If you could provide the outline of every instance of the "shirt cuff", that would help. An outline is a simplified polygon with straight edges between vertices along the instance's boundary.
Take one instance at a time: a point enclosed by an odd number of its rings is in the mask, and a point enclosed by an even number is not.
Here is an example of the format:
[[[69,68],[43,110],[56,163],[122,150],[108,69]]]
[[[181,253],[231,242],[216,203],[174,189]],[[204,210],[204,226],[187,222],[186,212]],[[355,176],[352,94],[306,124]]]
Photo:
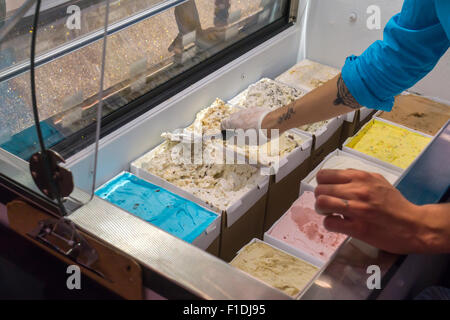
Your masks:
[[[389,98],[386,100],[381,100],[371,92],[371,91],[365,83],[363,79],[360,75],[360,62],[359,57],[353,55],[348,57],[342,70],[342,76],[343,80],[349,91],[359,104],[368,108],[373,109],[387,111],[391,111],[393,107],[394,103],[394,97]]]

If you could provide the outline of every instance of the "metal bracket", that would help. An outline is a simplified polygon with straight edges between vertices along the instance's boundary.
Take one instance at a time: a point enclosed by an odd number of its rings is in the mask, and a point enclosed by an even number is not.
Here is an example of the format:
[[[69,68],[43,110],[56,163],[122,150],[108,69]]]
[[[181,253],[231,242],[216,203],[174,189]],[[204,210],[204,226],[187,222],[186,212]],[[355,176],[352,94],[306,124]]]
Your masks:
[[[93,268],[93,264],[98,260],[98,253],[85,239],[76,229],[74,223],[66,219],[56,219],[50,218],[50,219],[39,221],[37,228],[28,233],[29,236],[62,254],[67,257],[100,276],[106,278],[103,274]]]
[[[291,23],[295,23],[297,20],[298,11],[299,7],[299,1],[301,0],[292,0],[290,1],[289,18],[289,22]]]
[[[73,231],[74,222],[51,217],[48,213],[35,208],[22,200],[13,200],[7,204],[9,227],[14,231],[28,239],[35,245],[66,264],[71,265],[75,264],[81,267],[83,274],[105,287],[126,299],[143,299],[143,288],[142,269],[138,263],[123,252],[107,244],[82,230],[75,224],[77,230]],[[47,263],[47,261],[39,261],[38,263]],[[60,250],[56,249],[56,245]]]
[[[54,200],[54,199],[66,197],[70,195],[74,189],[74,185],[72,173],[67,169],[60,166],[59,163],[65,163],[64,159],[57,153],[51,150],[45,150],[50,165],[50,178],[46,172],[46,163],[47,159],[44,159],[42,152],[35,153],[29,160],[31,174],[36,185],[45,195]],[[52,182],[56,190],[52,188]],[[49,180],[53,178],[53,181]]]

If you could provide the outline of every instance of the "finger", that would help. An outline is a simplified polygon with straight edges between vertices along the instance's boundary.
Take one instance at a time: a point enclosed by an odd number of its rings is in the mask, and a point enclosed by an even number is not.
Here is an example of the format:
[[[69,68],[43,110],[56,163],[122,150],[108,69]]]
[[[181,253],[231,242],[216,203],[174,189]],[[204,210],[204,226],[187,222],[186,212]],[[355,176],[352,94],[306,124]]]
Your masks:
[[[315,208],[317,213],[324,215],[336,214],[340,214],[348,218],[352,218],[367,220],[371,220],[372,216],[368,213],[370,212],[370,208],[369,204],[361,201],[347,200],[342,199],[328,196],[321,195],[316,199]]]
[[[325,215],[330,215],[335,213],[350,217],[348,211],[349,204],[348,200],[345,200],[329,196],[321,195],[316,198],[315,209],[318,214]]]
[[[315,189],[314,193],[315,193],[316,198],[317,198],[322,195],[329,196],[346,200],[358,200],[357,196],[350,186],[350,188],[348,184],[333,185],[335,184],[319,184]]]
[[[341,170],[325,169],[319,171],[316,176],[316,181],[317,179],[318,184],[345,184],[351,182],[352,180],[350,176],[346,171],[348,170]]]

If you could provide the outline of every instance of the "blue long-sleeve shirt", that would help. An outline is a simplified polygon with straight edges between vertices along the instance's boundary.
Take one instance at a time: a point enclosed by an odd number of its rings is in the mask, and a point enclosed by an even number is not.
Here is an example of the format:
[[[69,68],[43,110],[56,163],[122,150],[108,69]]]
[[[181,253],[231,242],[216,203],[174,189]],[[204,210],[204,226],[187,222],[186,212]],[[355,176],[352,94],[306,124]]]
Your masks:
[[[393,17],[385,27],[383,40],[374,42],[360,57],[353,56],[348,57],[342,71],[342,77],[350,92],[360,104],[369,108],[390,111],[394,103],[394,97],[413,86],[430,72],[449,48],[450,44],[450,0],[405,0],[401,12]]]

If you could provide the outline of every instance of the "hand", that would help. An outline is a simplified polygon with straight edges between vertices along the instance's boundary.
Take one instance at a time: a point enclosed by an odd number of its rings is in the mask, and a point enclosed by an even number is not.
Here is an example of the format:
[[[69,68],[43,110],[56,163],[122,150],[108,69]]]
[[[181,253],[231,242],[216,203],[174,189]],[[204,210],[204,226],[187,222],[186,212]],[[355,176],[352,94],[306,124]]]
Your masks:
[[[242,111],[234,113],[227,119],[223,120],[221,123],[221,130],[229,130],[242,129],[245,131],[250,129],[261,130],[261,124],[264,119],[272,110],[267,108],[249,108],[251,109],[246,109]]]
[[[329,231],[343,233],[361,240],[380,249],[394,253],[401,254],[429,252],[431,230],[428,215],[419,207],[406,200],[399,191],[395,188],[382,176],[378,174],[349,169],[350,170],[322,170],[317,175],[318,186],[315,190],[317,212],[329,214],[324,221],[324,225]]]

